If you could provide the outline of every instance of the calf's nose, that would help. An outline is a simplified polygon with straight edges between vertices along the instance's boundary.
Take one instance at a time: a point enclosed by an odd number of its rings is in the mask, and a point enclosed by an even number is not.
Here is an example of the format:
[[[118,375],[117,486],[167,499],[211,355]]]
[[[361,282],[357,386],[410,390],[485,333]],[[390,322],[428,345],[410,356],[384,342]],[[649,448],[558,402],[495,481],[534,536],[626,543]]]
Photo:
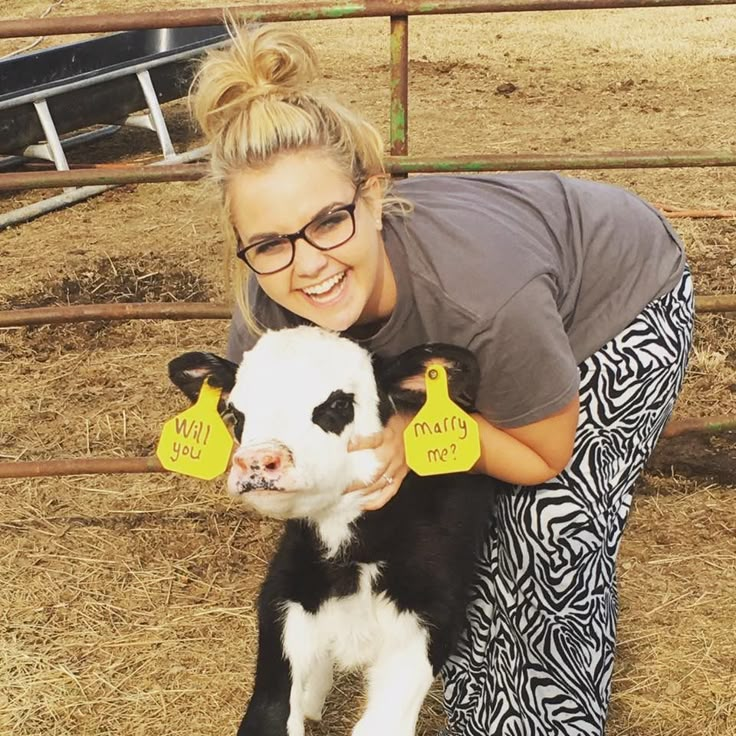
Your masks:
[[[258,475],[266,478],[279,476],[284,468],[291,463],[291,454],[286,447],[274,445],[272,446],[242,447],[237,450],[233,457],[233,463],[242,473],[250,475]]]

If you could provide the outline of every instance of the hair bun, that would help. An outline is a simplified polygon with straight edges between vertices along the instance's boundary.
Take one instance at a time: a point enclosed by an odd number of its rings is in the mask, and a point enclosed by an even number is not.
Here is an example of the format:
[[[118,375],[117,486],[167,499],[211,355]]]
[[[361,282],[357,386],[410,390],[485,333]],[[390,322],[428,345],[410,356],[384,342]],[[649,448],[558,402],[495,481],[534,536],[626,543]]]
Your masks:
[[[271,25],[247,29],[230,27],[231,47],[210,52],[202,63],[193,87],[192,106],[194,114],[205,135],[211,139],[226,127],[233,117],[241,115],[254,100],[261,98],[284,99],[303,92],[318,75],[317,57],[311,45],[297,33]]]
[[[318,74],[317,58],[313,49],[302,36],[290,31],[271,27],[259,29],[251,37],[252,45],[251,49],[254,79],[260,79],[263,85],[269,87],[275,91],[283,90],[287,93],[304,89]]]

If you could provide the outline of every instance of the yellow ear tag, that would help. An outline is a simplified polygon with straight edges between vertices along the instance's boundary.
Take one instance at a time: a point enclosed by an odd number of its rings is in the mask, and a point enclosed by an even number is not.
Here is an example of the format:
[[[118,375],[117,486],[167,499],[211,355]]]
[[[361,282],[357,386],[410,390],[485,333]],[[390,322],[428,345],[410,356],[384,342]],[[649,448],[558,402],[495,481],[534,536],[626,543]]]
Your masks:
[[[217,411],[218,402],[222,389],[210,386],[208,381],[204,381],[201,387],[199,396],[196,403],[164,424],[157,448],[156,454],[163,467],[168,470],[206,480],[211,480],[225,471],[228,465],[234,440],[225,423]]]
[[[407,465],[420,476],[467,471],[474,465],[480,455],[480,440],[477,422],[449,397],[446,370],[441,364],[430,364],[425,372],[426,400],[424,405],[404,431],[404,441]]]

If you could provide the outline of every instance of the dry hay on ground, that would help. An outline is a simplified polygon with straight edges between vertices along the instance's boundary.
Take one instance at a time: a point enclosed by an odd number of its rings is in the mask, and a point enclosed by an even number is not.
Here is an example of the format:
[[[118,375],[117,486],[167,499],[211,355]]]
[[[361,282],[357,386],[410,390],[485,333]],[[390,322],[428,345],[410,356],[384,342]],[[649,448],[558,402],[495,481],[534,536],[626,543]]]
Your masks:
[[[250,687],[255,645],[254,596],[279,530],[278,523],[251,518],[226,501],[219,486],[166,475],[76,477],[3,481],[0,499],[0,554],[3,578],[0,624],[0,734],[204,734],[232,732]],[[722,86],[735,69],[736,14],[729,8],[700,8],[425,18],[411,18],[410,149],[414,154],[734,147],[735,115]],[[736,733],[736,515],[733,492],[736,451],[732,435],[663,441],[639,488],[621,553],[619,650],[609,731],[612,736],[725,736]],[[222,322],[144,323],[96,323],[0,331],[0,454],[3,460],[149,454],[164,420],[184,405],[165,379],[166,361],[185,349],[224,349],[225,326]],[[82,301],[224,299],[225,293],[215,209],[196,184],[129,186],[0,234],[0,307]],[[329,84],[364,109],[386,134],[388,91],[386,20],[304,24],[303,28],[320,50]],[[700,315],[689,376],[676,416],[736,413],[736,329],[733,315]],[[736,173],[731,169],[584,172],[580,174],[622,184],[665,206],[734,208]],[[675,220],[688,248],[698,293],[736,293],[736,227],[733,220]],[[71,154],[72,161],[151,160],[157,156],[154,134],[127,130],[113,139]],[[326,723],[312,734],[346,735],[360,708],[357,681],[340,679]],[[178,150],[198,145],[182,101],[166,106]],[[119,10],[109,0],[66,0],[52,10],[56,15]],[[48,0],[4,0],[4,16],[38,17],[49,5]],[[420,731],[432,735],[443,719],[437,691],[427,704]],[[1,208],[33,200],[39,193],[0,196]],[[17,39],[0,41],[0,55],[25,44]],[[142,0],[129,0],[125,10],[150,9]]]

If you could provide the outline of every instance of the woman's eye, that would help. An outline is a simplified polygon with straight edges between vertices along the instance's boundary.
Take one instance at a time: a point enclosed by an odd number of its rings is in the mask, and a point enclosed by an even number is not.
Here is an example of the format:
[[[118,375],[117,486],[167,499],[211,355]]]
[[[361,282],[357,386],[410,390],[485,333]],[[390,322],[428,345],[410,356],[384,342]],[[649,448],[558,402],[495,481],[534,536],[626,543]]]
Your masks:
[[[338,212],[327,216],[316,225],[316,231],[328,231],[344,223],[349,216],[344,212]]]
[[[267,241],[253,246],[253,250],[256,255],[272,255],[281,251],[289,244],[289,240],[274,240],[272,241]]]

